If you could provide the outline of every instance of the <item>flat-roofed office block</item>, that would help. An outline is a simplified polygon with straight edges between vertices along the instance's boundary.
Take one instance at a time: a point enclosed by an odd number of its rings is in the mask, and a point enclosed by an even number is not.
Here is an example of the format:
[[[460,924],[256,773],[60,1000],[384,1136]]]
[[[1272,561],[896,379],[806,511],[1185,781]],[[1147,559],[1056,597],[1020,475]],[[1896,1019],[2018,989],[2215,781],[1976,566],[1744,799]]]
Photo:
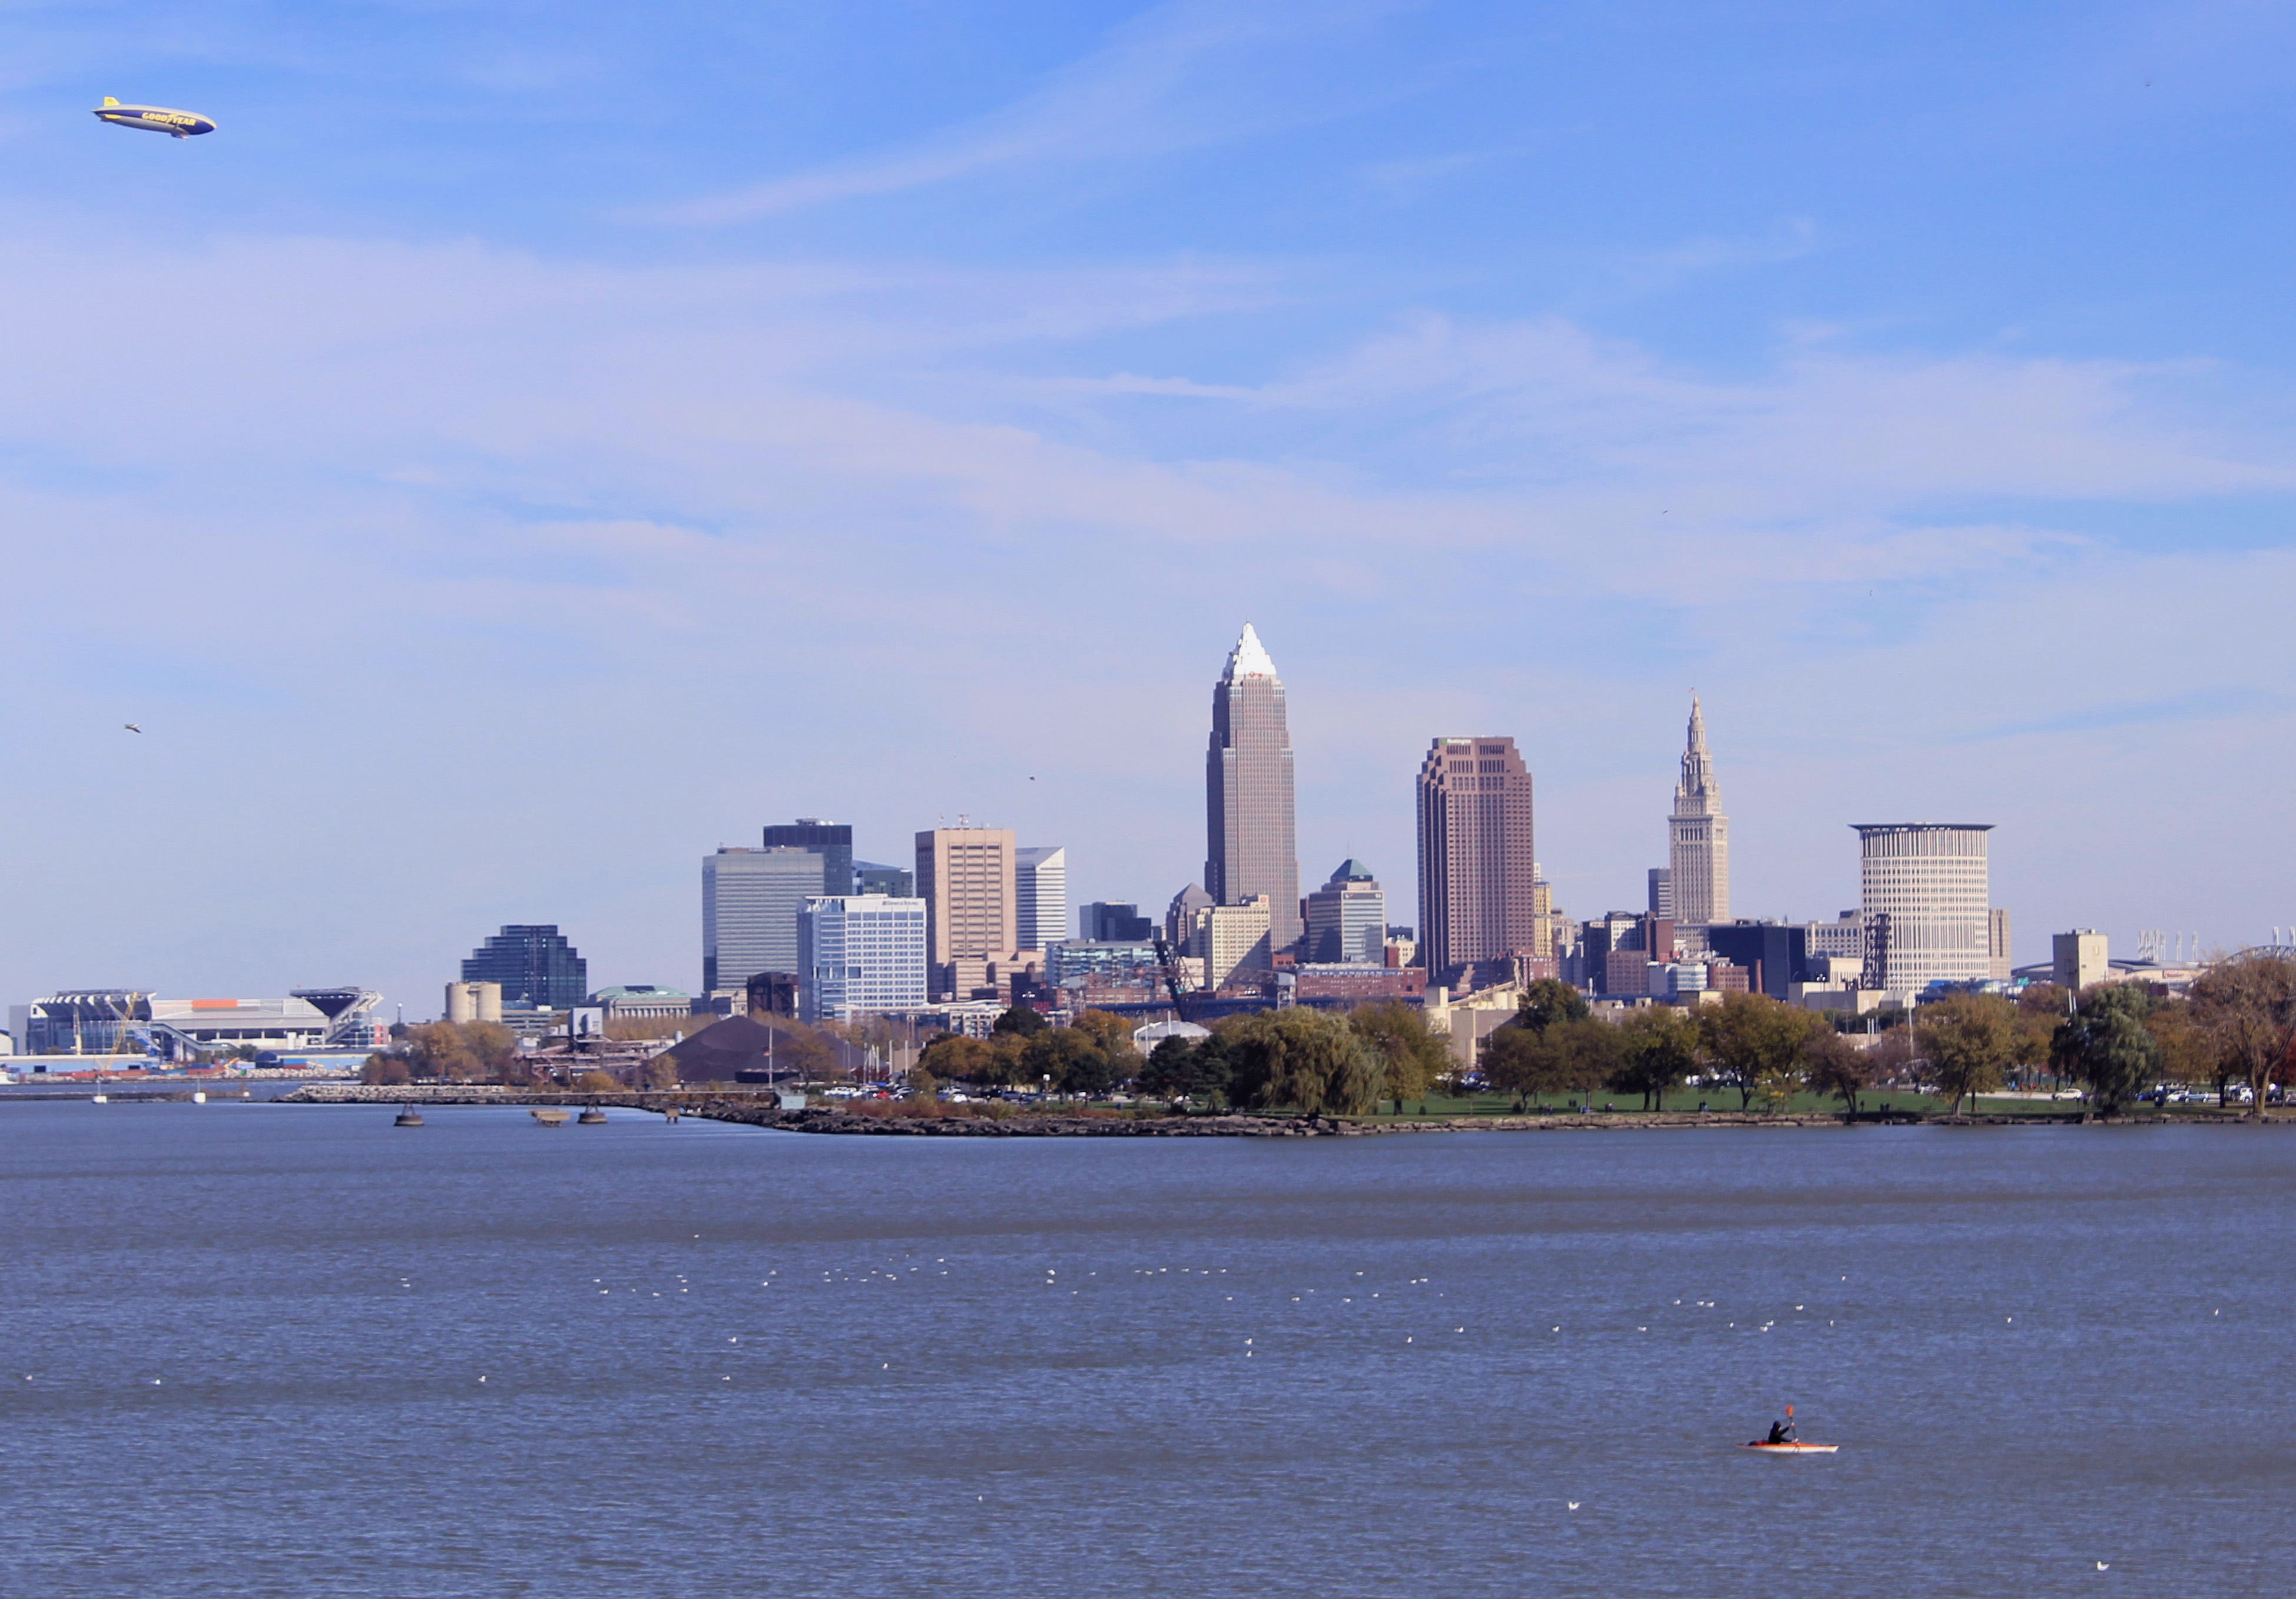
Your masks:
[[[954,991],[955,960],[1008,955],[1018,947],[1016,837],[1012,830],[962,826],[920,831],[915,836],[915,873],[918,894],[927,909],[929,979],[935,998]]]
[[[1435,739],[1418,776],[1419,954],[1433,984],[1446,984],[1457,968],[1520,954],[1544,955],[1539,922],[1532,778],[1512,737],[1486,735]]]
[[[823,895],[829,867],[823,852],[814,849],[784,846],[754,849],[727,847],[703,859],[703,992],[709,996],[745,998],[750,979],[762,972],[793,972],[799,970],[798,922],[806,899]]]

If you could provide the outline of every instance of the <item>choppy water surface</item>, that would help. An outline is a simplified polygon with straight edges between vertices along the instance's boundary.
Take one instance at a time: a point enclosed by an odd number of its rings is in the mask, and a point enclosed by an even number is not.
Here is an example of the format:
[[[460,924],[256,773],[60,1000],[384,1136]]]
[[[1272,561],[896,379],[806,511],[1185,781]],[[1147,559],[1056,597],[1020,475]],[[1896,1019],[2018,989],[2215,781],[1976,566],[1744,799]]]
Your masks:
[[[1306,1142],[992,1142],[801,1137],[619,1114],[607,1127],[542,1129],[517,1111],[434,1109],[422,1130],[396,1130],[387,1109],[43,1103],[0,1109],[0,1591],[49,1595],[2282,1595],[2295,1589],[2296,1134],[2263,1129],[1474,1135]],[[1774,1461],[1738,1451],[1790,1399],[1832,1459]]]

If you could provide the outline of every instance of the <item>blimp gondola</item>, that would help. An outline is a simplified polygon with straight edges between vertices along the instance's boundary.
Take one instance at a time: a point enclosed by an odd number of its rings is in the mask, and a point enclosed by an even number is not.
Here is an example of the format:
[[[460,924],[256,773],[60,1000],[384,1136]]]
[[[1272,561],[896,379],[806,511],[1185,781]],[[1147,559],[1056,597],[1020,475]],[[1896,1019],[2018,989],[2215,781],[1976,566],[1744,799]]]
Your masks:
[[[152,106],[125,104],[108,95],[93,114],[113,126],[168,133],[177,139],[213,132],[217,125],[209,118],[184,111]]]

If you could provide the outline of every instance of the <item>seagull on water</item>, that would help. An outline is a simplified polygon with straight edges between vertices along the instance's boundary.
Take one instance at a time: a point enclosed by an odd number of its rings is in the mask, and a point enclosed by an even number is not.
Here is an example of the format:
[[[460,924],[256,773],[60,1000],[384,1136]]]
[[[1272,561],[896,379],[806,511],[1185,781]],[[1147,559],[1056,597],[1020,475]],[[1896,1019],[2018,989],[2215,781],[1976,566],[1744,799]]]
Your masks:
[[[1570,1511],[1574,1512],[1580,1507],[1580,1502],[1573,1501],[1566,1501],[1567,1506]]]

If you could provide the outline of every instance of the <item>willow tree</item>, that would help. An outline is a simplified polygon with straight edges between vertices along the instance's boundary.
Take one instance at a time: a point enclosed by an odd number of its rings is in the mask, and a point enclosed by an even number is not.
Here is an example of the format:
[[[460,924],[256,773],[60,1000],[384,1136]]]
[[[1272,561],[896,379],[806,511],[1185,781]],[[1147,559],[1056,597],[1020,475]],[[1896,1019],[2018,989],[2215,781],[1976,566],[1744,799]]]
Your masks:
[[[1258,1087],[1254,1097],[1263,1105],[1295,1107],[1312,1115],[1364,1115],[1375,1106],[1385,1083],[1385,1060],[1342,1018],[1296,1006],[1237,1019],[1220,1030],[1244,1057]]]
[[[2056,1030],[2054,1048],[2055,1056],[2087,1089],[2093,1109],[2109,1116],[2123,1110],[2157,1073],[2161,1064],[2161,1046],[2145,1023],[2153,1002],[2145,991],[2132,983],[2095,986],[2080,996],[2078,1007]]]

